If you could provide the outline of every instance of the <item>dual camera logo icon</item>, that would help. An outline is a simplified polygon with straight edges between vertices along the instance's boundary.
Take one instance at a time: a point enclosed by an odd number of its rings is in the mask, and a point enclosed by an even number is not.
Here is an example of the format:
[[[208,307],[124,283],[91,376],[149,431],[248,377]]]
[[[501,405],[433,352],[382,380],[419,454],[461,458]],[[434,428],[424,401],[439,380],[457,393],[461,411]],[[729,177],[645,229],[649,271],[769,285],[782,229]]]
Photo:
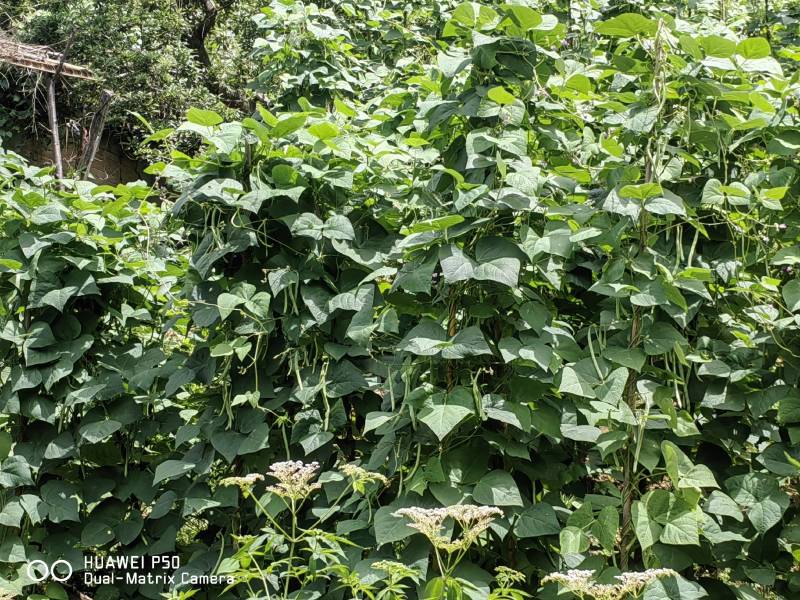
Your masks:
[[[37,583],[49,578],[58,582],[65,582],[73,575],[73,568],[69,562],[63,559],[58,559],[49,565],[43,560],[36,559],[28,563],[27,570],[27,575],[32,581]]]

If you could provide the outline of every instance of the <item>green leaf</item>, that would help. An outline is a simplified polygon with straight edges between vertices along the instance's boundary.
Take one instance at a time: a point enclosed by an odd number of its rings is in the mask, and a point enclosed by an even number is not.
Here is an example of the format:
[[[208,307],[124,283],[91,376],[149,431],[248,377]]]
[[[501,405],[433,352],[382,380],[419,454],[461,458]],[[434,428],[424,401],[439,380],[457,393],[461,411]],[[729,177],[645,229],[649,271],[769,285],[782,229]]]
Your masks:
[[[640,372],[642,369],[646,360],[646,356],[642,350],[638,348],[626,348],[615,346],[609,346],[603,350],[603,357],[616,363],[633,370]]]
[[[678,488],[699,488],[708,487],[719,488],[709,468],[704,465],[694,465],[687,455],[681,451],[677,445],[665,439],[660,446],[665,460],[667,472],[674,485]]]
[[[598,427],[587,425],[577,425],[564,423],[560,427],[560,432],[565,438],[577,441],[593,443],[597,442],[602,432]]]
[[[7,563],[22,563],[26,562],[27,558],[25,546],[18,536],[12,536],[5,539],[0,546],[0,562]]]
[[[581,373],[572,366],[565,366],[561,372],[561,380],[558,388],[560,392],[588,398],[595,398],[595,391]]]
[[[470,326],[458,332],[450,341],[449,345],[442,347],[442,358],[447,359],[461,359],[471,356],[484,355],[492,353],[480,329],[475,326]]]
[[[713,490],[709,496],[704,507],[705,512],[718,515],[731,517],[740,522],[744,519],[743,513],[736,502],[726,494],[718,490]]]
[[[192,107],[187,111],[187,120],[192,123],[203,126],[209,127],[218,125],[223,122],[223,118],[215,112]]]
[[[217,305],[222,321],[226,320],[233,312],[237,307],[245,302],[245,298],[229,293],[222,293],[217,298]]]
[[[106,439],[122,427],[122,423],[111,419],[92,423],[81,426],[79,430],[79,435],[84,442],[91,444],[97,443]]]
[[[561,528],[554,510],[552,506],[546,503],[537,503],[524,511],[520,514],[514,526],[515,535],[520,539],[548,535],[558,534]]]
[[[619,191],[619,194],[623,197],[637,199],[643,201],[660,197],[664,191],[659,183],[646,183],[648,184],[630,185],[623,186]]]
[[[342,215],[333,215],[324,222],[323,229],[323,236],[328,239],[349,240],[355,240],[355,233],[352,225],[349,219]]]
[[[295,115],[291,115],[280,119],[270,132],[270,136],[274,139],[284,138],[298,130],[304,126],[306,121],[306,116],[302,114]]]
[[[710,469],[706,465],[699,464],[694,466],[685,473],[681,473],[679,487],[682,488],[690,488],[719,487]]]
[[[475,501],[482,504],[498,506],[522,506],[523,502],[517,485],[513,478],[507,471],[495,470],[488,473],[482,477],[473,490],[473,497]]]
[[[725,484],[730,493],[730,497],[738,504],[746,509],[745,513],[748,519],[759,534],[763,535],[774,526],[779,523],[784,513],[788,509],[790,502],[788,494],[781,490],[775,477],[760,473],[748,473],[750,474],[736,476],[726,480]]]
[[[687,344],[686,339],[670,324],[663,322],[656,322],[646,334],[644,342],[644,347],[646,355],[658,355],[670,353],[677,347]]]
[[[487,93],[487,95],[490,99],[498,104],[503,105],[513,104],[516,100],[515,96],[510,93],[502,86],[498,86],[490,89]]]
[[[439,440],[442,440],[452,431],[465,419],[470,415],[474,414],[472,410],[463,406],[455,405],[437,405],[423,409],[419,414],[419,420],[428,426],[433,432]]]
[[[643,502],[636,500],[632,506],[632,520],[635,533],[641,547],[643,551],[654,545],[659,539],[662,532],[662,527],[649,516],[646,506]]]
[[[698,583],[691,581],[685,579],[679,575],[666,578],[658,578],[647,586],[643,593],[642,600],[697,600],[708,596],[706,592]]]
[[[464,217],[460,215],[449,215],[446,216],[418,221],[409,227],[402,228],[400,232],[404,235],[408,235],[432,231],[440,231],[448,229],[464,221]]]
[[[155,485],[161,481],[177,477],[185,474],[193,469],[196,464],[182,460],[165,460],[156,467],[152,485]]]
[[[450,283],[472,279],[477,265],[474,261],[465,255],[461,249],[452,244],[447,246],[443,246],[439,251],[439,259],[443,275],[446,281]]]
[[[408,521],[403,517],[394,516],[392,513],[405,506],[398,503],[394,503],[380,508],[375,512],[374,520],[375,539],[378,546],[403,540],[418,532],[418,531],[408,526]]]
[[[585,552],[589,549],[590,542],[586,534],[579,528],[572,526],[567,526],[560,531],[559,538],[560,552],[563,556],[571,554],[577,554]]]
[[[615,37],[621,37],[625,38],[642,36],[645,37],[651,37],[655,35],[658,26],[656,22],[641,15],[634,13],[625,13],[611,19],[598,23],[595,27],[595,31],[600,34]]]
[[[498,15],[496,11],[490,7],[476,2],[464,2],[454,9],[450,21],[446,23],[442,34],[447,37],[457,34],[454,24],[459,24],[468,28],[481,29],[493,23],[498,19]]]
[[[701,46],[707,55],[715,57],[725,58],[733,56],[736,51],[736,43],[730,39],[715,35],[708,36],[702,36],[698,38]]]
[[[19,498],[11,498],[4,505],[0,514],[0,524],[9,527],[20,528],[20,523],[25,513]]]
[[[426,356],[436,355],[440,352],[442,344],[446,342],[447,335],[444,329],[437,323],[429,319],[425,319],[409,331],[401,342],[398,344],[397,349],[419,355]]]
[[[110,524],[102,519],[90,520],[83,529],[81,533],[81,544],[85,546],[101,546],[110,542],[115,539],[113,528],[113,524]]]
[[[781,290],[784,300],[788,309],[793,312],[798,312],[800,309],[800,280],[795,279],[785,283]]]
[[[519,33],[524,33],[539,28],[543,22],[543,16],[528,6],[511,4],[507,4],[503,6],[503,11],[507,16],[519,29]]]
[[[527,405],[523,405],[508,401],[497,395],[490,394],[484,396],[482,400],[483,410],[487,418],[506,423],[524,432],[530,431],[531,423],[530,409]]]
[[[604,506],[601,510],[595,522],[592,526],[592,533],[598,540],[604,549],[609,552],[614,550],[617,544],[617,534],[619,527],[619,515],[616,508],[612,506]]]
[[[670,500],[669,509],[664,517],[663,530],[659,538],[662,543],[676,545],[699,545],[700,517],[701,512],[695,510],[685,502],[673,496]]]
[[[333,138],[339,135],[339,128],[333,123],[326,121],[318,122],[308,127],[309,134],[310,133],[321,140]]]
[[[769,42],[765,39],[760,37],[744,39],[736,45],[736,53],[747,59],[760,59],[770,56],[771,50]]]
[[[784,266],[782,265],[792,266],[800,263],[800,246],[794,246],[786,247],[779,250],[775,255],[770,262],[771,265]]]
[[[66,521],[79,521],[79,511],[80,498],[77,488],[69,482],[57,480],[51,480],[44,484],[40,489],[42,501],[46,504],[48,518],[51,522],[58,523]]]

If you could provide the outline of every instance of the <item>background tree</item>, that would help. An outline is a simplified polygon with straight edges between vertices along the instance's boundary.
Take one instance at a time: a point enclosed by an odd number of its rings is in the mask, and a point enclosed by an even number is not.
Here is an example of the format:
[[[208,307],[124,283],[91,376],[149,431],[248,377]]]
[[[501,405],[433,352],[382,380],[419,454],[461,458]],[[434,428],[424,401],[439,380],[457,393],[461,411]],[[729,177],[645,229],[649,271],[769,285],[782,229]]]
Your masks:
[[[249,109],[249,95],[246,84],[255,72],[249,54],[256,28],[250,16],[258,10],[259,2],[252,0],[179,0],[167,2],[149,0],[71,1],[47,0],[43,2],[26,2],[3,8],[0,14],[0,26],[22,41],[63,49],[65,41],[75,34],[68,53],[71,61],[89,66],[97,76],[97,81],[65,84],[59,91],[59,115],[88,127],[89,112],[104,88],[115,91],[116,98],[108,119],[108,126],[134,154],[147,154],[137,146],[154,129],[174,125],[191,105],[208,106],[232,118]],[[24,117],[28,106],[39,108],[38,81],[9,71],[4,79],[7,92],[0,100],[7,120],[10,116]],[[18,120],[17,129],[36,128],[37,120]],[[142,116],[144,123],[133,116],[134,112]]]

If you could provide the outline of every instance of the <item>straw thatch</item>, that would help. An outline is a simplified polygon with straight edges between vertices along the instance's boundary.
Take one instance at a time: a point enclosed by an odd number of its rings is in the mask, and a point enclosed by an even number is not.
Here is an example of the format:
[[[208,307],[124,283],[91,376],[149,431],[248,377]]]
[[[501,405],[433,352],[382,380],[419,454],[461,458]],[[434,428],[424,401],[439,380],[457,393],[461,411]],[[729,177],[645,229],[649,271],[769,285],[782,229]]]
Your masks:
[[[9,64],[19,67],[47,73],[60,73],[61,75],[83,79],[93,79],[92,73],[88,68],[64,62],[62,54],[46,46],[34,45],[21,43],[0,32],[0,61]]]

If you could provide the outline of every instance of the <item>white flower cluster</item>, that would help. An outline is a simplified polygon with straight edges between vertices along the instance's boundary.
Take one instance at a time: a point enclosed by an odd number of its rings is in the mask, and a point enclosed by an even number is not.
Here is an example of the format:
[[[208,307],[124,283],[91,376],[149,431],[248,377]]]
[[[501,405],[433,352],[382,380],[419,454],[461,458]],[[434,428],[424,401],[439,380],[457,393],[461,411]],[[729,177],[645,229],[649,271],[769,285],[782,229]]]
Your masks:
[[[633,586],[644,587],[652,581],[656,579],[678,575],[676,571],[666,568],[659,568],[657,569],[651,569],[641,572],[625,572],[615,577],[625,586]]]
[[[378,481],[387,486],[390,480],[380,473],[368,471],[362,467],[351,464],[346,464],[340,467],[341,472],[352,478],[354,482],[365,482]]]
[[[296,500],[305,498],[312,492],[321,488],[321,483],[311,483],[316,476],[320,465],[316,462],[306,464],[300,461],[284,461],[272,464],[269,468],[269,475],[277,479],[278,483],[267,487],[267,491],[282,497]]]
[[[508,587],[516,583],[522,583],[526,581],[526,576],[522,573],[506,566],[499,566],[495,568],[497,582],[502,587]]]
[[[568,590],[579,595],[592,597],[596,600],[621,600],[627,597],[636,597],[648,583],[660,578],[678,575],[673,569],[649,569],[642,572],[626,572],[614,577],[620,582],[615,584],[601,584],[593,581],[594,571],[586,570],[571,570],[564,573],[553,573],[543,578],[542,583],[554,582],[564,586]]]
[[[258,482],[264,480],[264,476],[257,473],[252,473],[245,476],[235,476],[222,479],[219,484],[222,486],[237,486],[243,491],[247,491]]]
[[[412,507],[400,509],[394,512],[392,516],[403,517],[412,522],[408,525],[417,530],[427,537],[435,547],[449,552],[453,552],[467,548],[476,540],[478,536],[488,528],[494,518],[502,516],[502,512],[499,508],[491,506],[455,505],[443,508],[430,508]],[[453,540],[441,534],[444,522],[448,518],[454,519],[461,529],[461,537]]]
[[[389,560],[381,560],[372,564],[370,568],[382,571],[391,576],[393,575],[397,580],[405,578],[417,578],[419,575],[419,570],[409,567],[402,563]]]

